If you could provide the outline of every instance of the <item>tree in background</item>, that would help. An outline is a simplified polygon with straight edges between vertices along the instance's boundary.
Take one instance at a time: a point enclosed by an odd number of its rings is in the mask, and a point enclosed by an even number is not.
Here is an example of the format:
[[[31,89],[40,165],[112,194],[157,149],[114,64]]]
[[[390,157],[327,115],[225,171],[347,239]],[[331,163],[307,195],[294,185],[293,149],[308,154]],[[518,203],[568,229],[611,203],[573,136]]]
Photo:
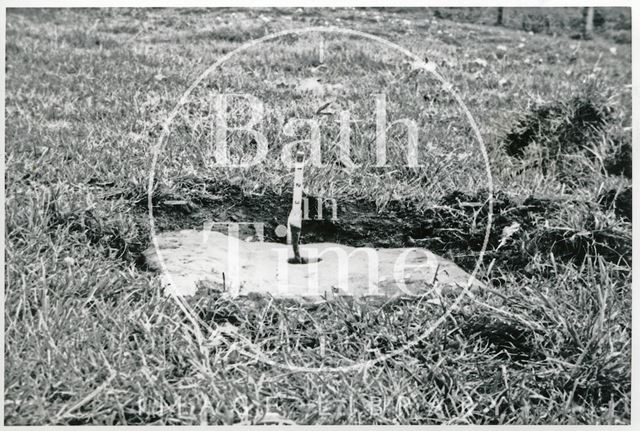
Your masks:
[[[594,7],[585,7],[583,10],[584,23],[583,32],[583,39],[591,39],[593,35],[594,19]]]
[[[503,24],[503,7],[498,7],[497,10],[497,16],[496,25],[498,26],[502,26]]]

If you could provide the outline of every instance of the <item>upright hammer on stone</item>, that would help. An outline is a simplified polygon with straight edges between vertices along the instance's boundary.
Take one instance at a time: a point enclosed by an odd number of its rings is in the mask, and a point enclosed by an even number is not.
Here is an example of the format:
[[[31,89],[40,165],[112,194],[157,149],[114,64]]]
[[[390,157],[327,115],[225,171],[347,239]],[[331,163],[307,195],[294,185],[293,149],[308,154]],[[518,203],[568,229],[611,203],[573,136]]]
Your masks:
[[[300,255],[299,245],[301,233],[302,215],[302,210],[301,206],[302,200],[303,176],[304,158],[304,152],[298,151],[296,154],[294,169],[293,202],[291,211],[288,218],[287,227],[287,244],[291,244],[293,248],[294,256],[290,263],[303,263],[306,261]]]

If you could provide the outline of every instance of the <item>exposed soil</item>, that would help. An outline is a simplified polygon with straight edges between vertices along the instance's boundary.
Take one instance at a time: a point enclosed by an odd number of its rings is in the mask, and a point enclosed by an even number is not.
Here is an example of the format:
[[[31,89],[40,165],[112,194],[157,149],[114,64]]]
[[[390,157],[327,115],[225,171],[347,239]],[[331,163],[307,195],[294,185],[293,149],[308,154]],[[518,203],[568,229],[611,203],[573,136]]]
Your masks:
[[[357,247],[389,248],[394,247],[423,247],[452,260],[468,272],[474,269],[485,237],[488,213],[487,192],[471,195],[455,192],[444,197],[436,206],[420,211],[410,202],[391,201],[380,211],[374,202],[365,200],[337,200],[337,219],[332,219],[331,202],[325,199],[322,219],[316,220],[319,201],[316,197],[308,196],[310,220],[303,220],[302,243],[334,242]],[[630,244],[617,237],[608,237],[605,233],[595,232],[590,236],[573,235],[566,230],[558,231],[541,227],[544,222],[565,203],[530,198],[521,203],[516,203],[504,194],[498,194],[494,199],[493,223],[485,256],[486,265],[494,259],[494,265],[504,270],[517,270],[526,272],[526,267],[535,253],[552,253],[560,260],[581,259],[589,253],[598,253],[608,260],[617,261],[630,258]],[[158,231],[186,229],[202,229],[206,222],[264,222],[264,241],[284,242],[285,238],[278,235],[276,229],[279,225],[286,226],[292,198],[291,193],[277,194],[268,191],[260,195],[244,195],[238,186],[213,184],[210,188],[216,199],[177,201],[159,197],[153,214]],[[256,231],[250,226],[240,226],[240,237],[256,236]],[[505,229],[514,231],[506,241],[502,241],[505,235]],[[212,227],[226,233],[226,225]]]
[[[613,209],[615,213],[618,217],[630,222],[632,219],[632,187],[628,187],[620,191],[613,189],[602,192],[600,196],[600,203],[603,208],[608,209]]]
[[[420,211],[408,202],[391,201],[384,209],[379,211],[374,202],[362,199],[349,201],[337,200],[337,219],[332,219],[331,202],[325,199],[322,219],[317,220],[319,198],[308,196],[310,220],[303,220],[302,243],[333,242],[358,247],[384,248],[418,246],[427,248],[436,253],[453,259],[465,269],[472,270],[482,245],[486,227],[486,215],[478,218],[476,226],[466,225],[464,213],[483,212],[484,202],[476,201],[468,202],[469,197],[461,194],[452,194],[444,200],[445,209]],[[243,195],[240,189],[234,186],[217,186],[216,195],[220,197],[219,203],[205,203],[178,205],[164,205],[161,200],[154,213],[157,229],[161,231],[183,229],[202,229],[206,222],[264,222],[264,241],[285,242],[285,238],[277,235],[276,228],[280,225],[286,226],[292,199],[290,192],[280,195],[268,192],[261,195]],[[250,226],[240,226],[240,237],[255,236],[255,230]],[[212,228],[225,232],[224,225]]]

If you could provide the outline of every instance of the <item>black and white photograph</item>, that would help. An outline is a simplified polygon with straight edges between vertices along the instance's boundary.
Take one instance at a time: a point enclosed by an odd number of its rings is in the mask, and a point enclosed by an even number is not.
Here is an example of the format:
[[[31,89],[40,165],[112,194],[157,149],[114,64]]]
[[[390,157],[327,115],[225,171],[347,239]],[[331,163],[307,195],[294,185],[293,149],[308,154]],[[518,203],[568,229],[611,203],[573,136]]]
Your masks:
[[[9,2],[2,7],[4,180],[3,425],[38,425],[249,425],[632,425],[632,358],[632,287],[632,7],[629,1],[614,6],[532,1],[488,7],[420,4],[236,1],[199,4]]]

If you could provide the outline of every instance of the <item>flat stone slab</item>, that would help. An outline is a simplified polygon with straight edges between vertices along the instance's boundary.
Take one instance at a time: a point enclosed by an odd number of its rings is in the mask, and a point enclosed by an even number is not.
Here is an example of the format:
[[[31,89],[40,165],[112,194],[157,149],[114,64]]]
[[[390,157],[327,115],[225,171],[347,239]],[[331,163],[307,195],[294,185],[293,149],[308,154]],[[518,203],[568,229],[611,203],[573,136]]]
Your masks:
[[[361,298],[374,296],[390,298],[397,297],[431,296],[458,291],[470,282],[470,290],[475,291],[484,285],[450,261],[421,248],[391,248],[387,249],[357,248],[333,243],[301,244],[301,254],[311,261],[305,264],[288,263],[293,256],[291,246],[279,243],[261,242],[249,242],[214,231],[192,230],[182,230],[157,234],[158,254],[153,246],[144,252],[149,267],[162,271],[162,284],[167,294],[194,295],[199,287],[218,290],[229,296],[246,296],[250,294],[269,295],[278,298],[297,298],[305,302],[321,302],[339,295]]]

